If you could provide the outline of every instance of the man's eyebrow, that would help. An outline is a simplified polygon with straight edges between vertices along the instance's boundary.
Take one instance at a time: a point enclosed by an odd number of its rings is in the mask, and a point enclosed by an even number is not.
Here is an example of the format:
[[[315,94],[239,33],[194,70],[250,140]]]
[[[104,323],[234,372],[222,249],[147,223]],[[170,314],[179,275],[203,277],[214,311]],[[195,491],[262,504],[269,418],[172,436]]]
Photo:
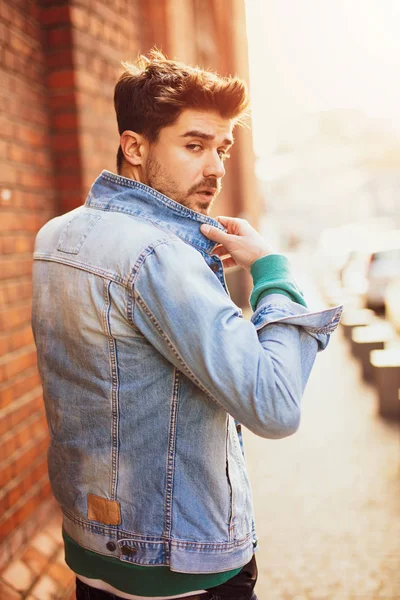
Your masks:
[[[207,141],[211,141],[215,139],[215,136],[211,134],[208,134],[202,131],[198,130],[190,130],[181,135],[180,137],[195,137],[206,140]],[[233,136],[229,138],[225,138],[222,143],[222,145],[228,146],[233,145],[234,141],[234,140]]]

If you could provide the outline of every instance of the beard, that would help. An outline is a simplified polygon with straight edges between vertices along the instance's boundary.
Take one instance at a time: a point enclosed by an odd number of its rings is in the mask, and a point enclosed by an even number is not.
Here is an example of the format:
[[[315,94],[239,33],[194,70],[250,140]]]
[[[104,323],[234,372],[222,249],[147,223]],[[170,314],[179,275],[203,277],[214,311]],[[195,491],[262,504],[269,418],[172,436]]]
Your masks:
[[[208,215],[215,199],[220,190],[220,184],[216,178],[204,178],[198,183],[194,185],[187,190],[182,190],[178,181],[172,177],[172,175],[165,170],[162,165],[150,151],[147,162],[146,184],[166,196],[178,203],[196,212]],[[197,190],[208,188],[212,193],[216,192],[212,200],[208,201],[201,201],[200,197],[195,196]]]

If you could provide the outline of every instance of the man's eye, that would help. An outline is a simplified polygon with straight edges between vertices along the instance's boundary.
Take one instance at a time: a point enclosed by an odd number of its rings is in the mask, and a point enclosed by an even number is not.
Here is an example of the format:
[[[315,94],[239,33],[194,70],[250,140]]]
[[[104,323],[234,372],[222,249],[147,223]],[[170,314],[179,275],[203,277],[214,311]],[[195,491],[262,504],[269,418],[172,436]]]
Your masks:
[[[195,152],[199,152],[202,148],[202,146],[198,144],[189,144],[185,147],[188,148],[190,151]]]
[[[230,154],[227,152],[222,150],[218,152],[219,155],[221,159],[225,160],[226,159],[230,157]]]

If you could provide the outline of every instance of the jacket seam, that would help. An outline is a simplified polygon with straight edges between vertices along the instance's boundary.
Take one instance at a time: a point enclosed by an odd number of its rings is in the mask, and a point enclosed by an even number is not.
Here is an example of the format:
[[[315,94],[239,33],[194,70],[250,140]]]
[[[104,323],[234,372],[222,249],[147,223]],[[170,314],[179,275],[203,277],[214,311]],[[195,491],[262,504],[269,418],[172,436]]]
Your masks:
[[[145,302],[137,292],[136,290],[134,291],[136,303],[140,305],[143,310],[155,327],[160,335],[165,341],[181,365],[183,369],[194,383],[205,393],[214,400],[214,398],[207,390],[201,382],[192,371],[188,367],[179,353],[167,335],[165,334],[157,320],[152,313]]]
[[[168,539],[170,538],[172,529],[172,511],[173,495],[175,464],[176,438],[177,430],[177,417],[179,405],[180,375],[178,370],[174,367],[174,377],[171,401],[168,439],[168,446],[166,468],[165,495],[164,526],[164,536]],[[168,542],[165,546],[166,559],[169,559],[170,555]]]
[[[119,451],[119,384],[116,343],[111,331],[110,314],[111,305],[110,290],[111,282],[104,281],[104,292],[103,323],[108,343],[109,362],[111,379],[111,477],[110,496],[112,500],[115,500],[117,495],[117,481],[118,477],[117,473],[118,469]]]
[[[89,267],[88,265],[79,261],[66,258],[64,255],[62,258],[62,260],[50,255],[43,254],[39,253],[34,253],[34,260],[39,261],[43,261],[56,262],[61,264],[65,264],[93,274],[109,280],[114,282],[123,287],[128,287],[128,283],[129,279],[125,280],[117,275],[111,272],[98,268]]]
[[[66,509],[62,507],[62,511],[66,517],[76,525],[90,531],[95,534],[100,533],[93,530],[101,530],[101,534],[110,537],[118,542],[130,540],[140,544],[164,545],[165,539],[163,535],[149,539],[145,536],[119,528],[115,529],[109,529],[104,526],[94,525],[82,519],[75,516]],[[183,548],[195,551],[200,549],[209,550],[219,550],[223,549],[227,550],[234,548],[239,547],[251,539],[252,532],[247,532],[243,538],[224,542],[199,542],[170,537],[168,540],[171,546]],[[80,545],[86,547],[82,542],[75,542]]]

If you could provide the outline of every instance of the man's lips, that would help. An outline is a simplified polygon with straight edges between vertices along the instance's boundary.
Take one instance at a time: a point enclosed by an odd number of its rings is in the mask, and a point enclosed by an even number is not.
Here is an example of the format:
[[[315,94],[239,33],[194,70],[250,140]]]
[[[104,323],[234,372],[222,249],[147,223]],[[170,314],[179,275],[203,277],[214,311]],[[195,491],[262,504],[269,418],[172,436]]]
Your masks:
[[[211,189],[210,188],[206,188],[206,189],[197,190],[196,193],[201,195],[207,198],[213,198],[216,193],[217,190],[215,188]]]

